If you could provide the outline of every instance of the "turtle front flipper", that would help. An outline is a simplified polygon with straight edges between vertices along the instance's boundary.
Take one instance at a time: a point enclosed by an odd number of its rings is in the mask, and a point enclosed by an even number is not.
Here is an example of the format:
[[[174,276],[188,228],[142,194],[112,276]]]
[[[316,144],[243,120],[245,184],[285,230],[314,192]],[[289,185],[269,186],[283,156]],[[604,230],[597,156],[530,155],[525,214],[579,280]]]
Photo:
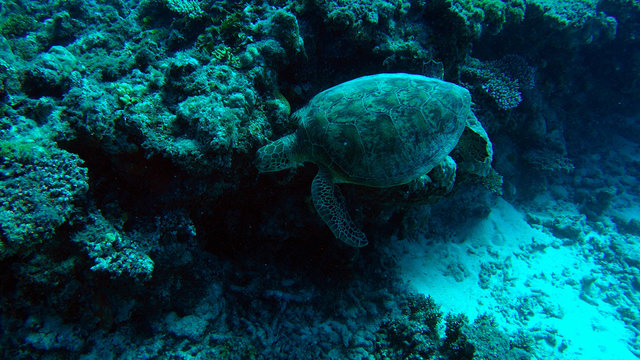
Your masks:
[[[317,212],[333,233],[335,237],[349,245],[355,247],[362,247],[367,245],[368,241],[365,234],[357,227],[351,219],[347,211],[344,198],[339,189],[333,182],[327,170],[321,167],[313,181],[311,190],[313,202]]]

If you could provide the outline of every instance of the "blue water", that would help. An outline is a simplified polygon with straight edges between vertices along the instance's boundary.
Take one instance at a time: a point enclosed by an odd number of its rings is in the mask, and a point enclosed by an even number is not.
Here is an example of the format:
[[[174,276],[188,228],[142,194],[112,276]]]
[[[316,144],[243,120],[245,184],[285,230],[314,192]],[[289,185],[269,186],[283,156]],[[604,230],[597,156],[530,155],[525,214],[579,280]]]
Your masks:
[[[640,355],[640,7],[636,0],[280,1],[147,0],[141,1],[21,1],[0,1],[0,359],[637,359]],[[384,73],[418,74],[375,77],[363,88],[319,94],[324,90],[358,77]],[[262,172],[266,152],[281,171]],[[384,183],[407,173],[409,183]],[[291,133],[289,140],[257,150]],[[420,156],[429,166],[410,164]],[[404,79],[390,85],[385,78]]]

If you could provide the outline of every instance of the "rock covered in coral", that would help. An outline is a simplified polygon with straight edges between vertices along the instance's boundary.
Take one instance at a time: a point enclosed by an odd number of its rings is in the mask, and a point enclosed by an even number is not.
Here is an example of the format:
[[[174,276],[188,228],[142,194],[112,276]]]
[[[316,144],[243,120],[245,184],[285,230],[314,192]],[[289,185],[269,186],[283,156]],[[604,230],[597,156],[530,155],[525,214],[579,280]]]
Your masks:
[[[88,189],[88,175],[81,159],[76,155],[57,148],[51,140],[42,137],[36,130],[14,134],[3,133],[0,139],[0,158],[2,175],[0,179],[0,198],[2,198],[0,209],[2,236],[0,240],[0,260],[20,253],[23,257],[39,251],[39,247],[55,240],[55,231],[63,224],[72,219],[78,210],[78,205]]]
[[[352,28],[357,29],[364,25],[377,25],[383,22],[388,22],[392,16],[396,11],[405,11],[410,6],[407,1],[399,0],[388,1],[384,0],[374,0],[350,1],[341,0],[337,1],[329,1],[323,0],[318,2],[318,6],[326,13],[326,19],[336,26],[343,28]]]
[[[74,235],[73,241],[80,244],[85,250],[94,263],[90,270],[109,273],[114,278],[119,277],[125,274],[133,278],[145,280],[150,278],[155,264],[148,255],[154,243],[142,243],[119,231],[100,214],[96,213],[89,216],[89,220],[84,229]]]
[[[72,72],[79,69],[78,61],[76,57],[64,47],[58,46],[54,46],[48,52],[36,57],[24,72],[21,81],[21,88],[28,96],[36,98],[43,96],[47,96],[60,97],[66,93],[71,86],[71,81]]]
[[[592,0],[578,1],[562,0],[558,1],[542,0],[535,0],[530,2],[531,12],[537,11],[541,11],[545,19],[551,22],[552,26],[558,29],[564,30],[581,32],[579,39],[585,43],[590,43],[596,41],[613,39],[616,33],[617,21],[614,17],[608,16],[598,10],[598,1]]]

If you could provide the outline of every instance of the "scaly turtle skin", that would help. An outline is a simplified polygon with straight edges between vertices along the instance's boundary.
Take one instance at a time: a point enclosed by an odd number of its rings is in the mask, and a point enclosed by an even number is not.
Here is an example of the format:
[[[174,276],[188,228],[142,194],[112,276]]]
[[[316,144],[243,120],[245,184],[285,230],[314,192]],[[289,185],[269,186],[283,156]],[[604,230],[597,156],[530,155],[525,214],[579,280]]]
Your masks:
[[[297,131],[265,146],[258,150],[256,167],[262,172],[277,171],[297,166],[302,162],[309,161],[318,164],[319,171],[312,184],[312,196],[315,208],[337,238],[354,247],[362,247],[368,243],[365,234],[355,226],[346,209],[343,198],[336,183],[350,183],[382,188],[405,184],[426,173],[445,160],[456,145],[469,119],[475,117],[470,109],[471,99],[469,92],[463,87],[440,80],[419,75],[403,74],[378,74],[358,78],[335,86],[316,95],[308,104],[292,115],[300,121]]]

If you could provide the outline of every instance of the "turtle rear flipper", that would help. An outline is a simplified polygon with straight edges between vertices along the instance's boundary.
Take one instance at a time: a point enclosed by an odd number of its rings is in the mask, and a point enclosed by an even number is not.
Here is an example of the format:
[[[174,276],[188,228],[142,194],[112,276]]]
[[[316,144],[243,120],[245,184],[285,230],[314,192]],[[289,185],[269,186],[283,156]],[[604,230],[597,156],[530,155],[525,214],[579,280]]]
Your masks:
[[[311,190],[313,202],[317,212],[333,233],[335,237],[349,245],[355,247],[362,247],[367,245],[368,241],[365,234],[359,229],[351,219],[347,211],[344,198],[339,189],[333,182],[326,169],[321,168],[313,181]]]

